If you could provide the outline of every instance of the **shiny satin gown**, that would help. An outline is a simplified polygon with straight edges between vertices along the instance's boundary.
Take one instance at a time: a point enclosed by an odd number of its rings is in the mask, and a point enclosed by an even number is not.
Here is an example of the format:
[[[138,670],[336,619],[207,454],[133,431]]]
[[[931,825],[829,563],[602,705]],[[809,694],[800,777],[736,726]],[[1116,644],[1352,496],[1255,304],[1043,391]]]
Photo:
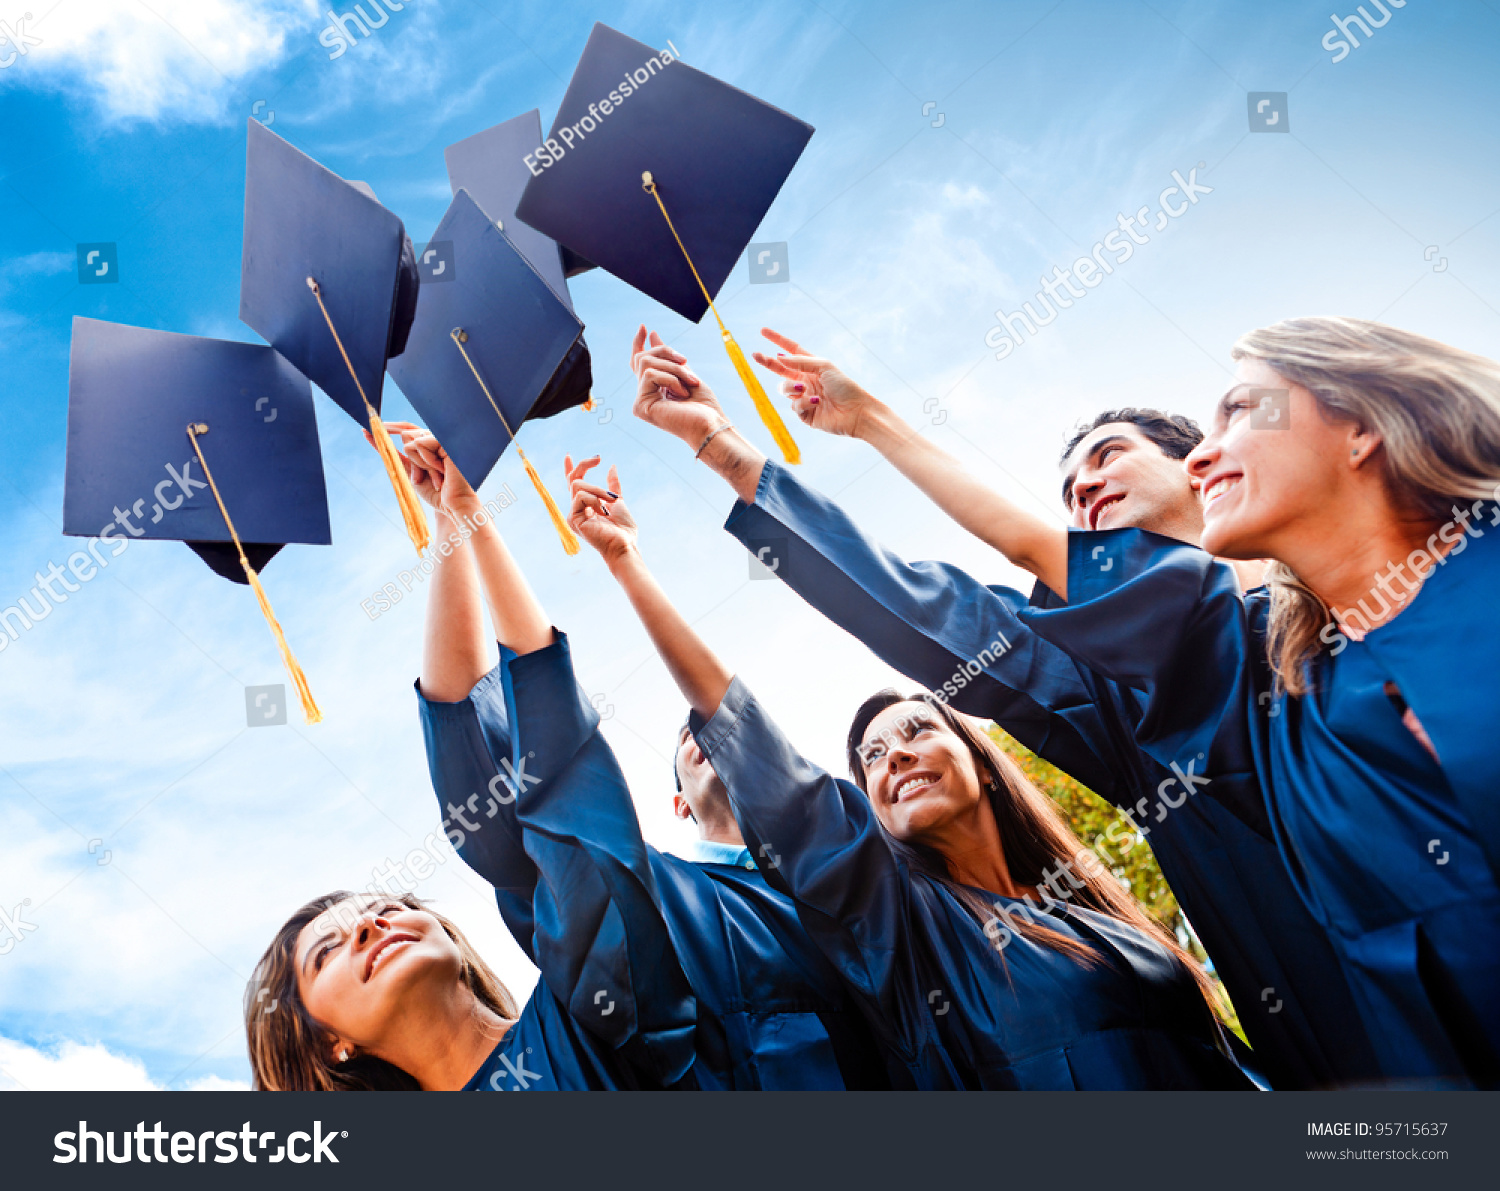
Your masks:
[[[1223,981],[1254,1051],[1253,1067],[1274,1089],[1312,1088],[1367,1081],[1378,1073],[1374,1050],[1326,931],[1303,902],[1283,865],[1255,766],[1247,754],[1212,746],[1148,751],[1136,737],[1147,707],[1143,693],[1066,652],[1023,623],[1029,601],[1013,589],[985,586],[955,566],[932,562],[908,563],[867,537],[838,506],[802,484],[790,470],[768,461],[752,506],[737,501],[725,528],[753,551],[770,541],[781,562],[776,574],[821,613],[853,635],[887,663],[965,713],[993,720],[1030,749],[1124,811],[1148,841],[1172,890]],[[1038,583],[1030,603],[1042,609],[1062,602]],[[1157,638],[1132,630],[1129,647],[1147,647]],[[1188,715],[1197,714],[1196,694],[1180,689]],[[1113,838],[1102,849],[1119,854]]]
[[[1070,607],[1021,614],[1031,628],[1084,662],[1141,692],[1146,707],[1136,733],[1142,747],[1160,759],[1208,749],[1228,762],[1253,765],[1264,789],[1284,869],[1331,942],[1375,1047],[1383,1079],[1443,1086],[1496,1086],[1500,1079],[1500,728],[1500,637],[1493,614],[1500,577],[1500,514],[1489,504],[1474,524],[1483,533],[1452,552],[1396,617],[1359,641],[1332,642],[1310,665],[1311,693],[1291,699],[1273,687],[1265,650],[1268,597],[1263,588],[1241,597],[1229,568],[1194,548],[1136,530],[1072,535],[1069,562]],[[1390,691],[1397,692],[1428,734],[1437,758],[1415,737]]]
[[[851,783],[835,779],[799,755],[738,678],[710,721],[692,716],[695,739],[725,783],[751,854],[764,857],[767,880],[799,901],[809,930],[839,971],[878,1035],[892,1069],[904,1072],[903,1086],[931,1089],[1249,1089],[1253,1086],[1231,1059],[1216,1022],[1190,973],[1167,947],[1132,926],[1054,898],[1047,909],[974,891],[1014,915],[1025,905],[1048,926],[1085,945],[1098,959],[1090,964],[1017,933],[999,950],[982,924],[947,888],[906,864],[881,828],[865,794]]]
[[[465,810],[461,821],[480,827],[493,870],[520,874],[513,883],[495,889],[502,914],[513,930],[525,925],[527,950],[542,976],[519,1018],[463,1090],[494,1091],[695,1088],[698,1005],[674,951],[649,881],[641,881],[626,867],[603,874],[577,863],[574,848],[547,835],[522,831],[511,817],[471,820]],[[545,800],[551,792],[593,782],[595,773],[614,764],[607,748],[595,733],[554,733],[558,748],[540,750],[541,761],[518,784],[528,786],[530,799]],[[458,822],[447,821],[443,827],[456,847],[464,831]],[[541,769],[548,775],[539,787],[529,776]],[[502,783],[493,787],[500,798],[511,797]],[[569,889],[575,882],[583,888],[576,896]]]
[[[567,639],[559,632],[553,646],[519,657],[503,647],[501,663],[459,703],[434,703],[418,695],[432,781],[458,852],[471,867],[495,887],[501,913],[517,941],[545,972],[550,965],[568,973],[569,987],[581,990],[568,1007],[582,1022],[600,1024],[613,992],[592,1003],[598,989],[620,986],[629,973],[581,975],[577,970],[599,946],[585,930],[563,930],[562,923],[606,920],[619,889],[648,891],[673,945],[671,961],[686,977],[697,1003],[690,1081],[701,1089],[864,1089],[890,1086],[882,1054],[837,973],[801,925],[794,902],[752,868],[690,862],[644,844],[625,779],[598,729],[598,716],[574,677]],[[604,953],[623,954],[622,943],[615,939]]]

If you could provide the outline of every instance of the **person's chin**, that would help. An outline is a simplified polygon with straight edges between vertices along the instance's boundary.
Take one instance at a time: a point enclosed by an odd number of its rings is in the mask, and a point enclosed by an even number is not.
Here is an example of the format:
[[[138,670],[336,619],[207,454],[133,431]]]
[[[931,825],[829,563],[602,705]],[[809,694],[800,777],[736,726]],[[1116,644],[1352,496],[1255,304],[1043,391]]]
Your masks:
[[[1249,533],[1247,528],[1236,524],[1236,518],[1227,516],[1206,520],[1200,543],[1202,549],[1216,557],[1240,560],[1253,560],[1267,557],[1257,540]]]

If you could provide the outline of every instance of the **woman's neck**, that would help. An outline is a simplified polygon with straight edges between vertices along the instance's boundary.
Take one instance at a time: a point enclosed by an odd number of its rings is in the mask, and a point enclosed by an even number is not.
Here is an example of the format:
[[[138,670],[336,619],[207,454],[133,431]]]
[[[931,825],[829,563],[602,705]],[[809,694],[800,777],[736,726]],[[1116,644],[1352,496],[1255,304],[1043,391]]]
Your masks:
[[[1439,526],[1425,519],[1403,519],[1387,508],[1381,515],[1325,525],[1277,555],[1331,609],[1336,620],[1362,633],[1388,622],[1410,604],[1426,577],[1453,545],[1439,537]]]
[[[405,1017],[399,1036],[377,1050],[380,1056],[413,1076],[424,1091],[461,1089],[473,1077],[513,1023],[505,1019],[479,1000],[468,986],[458,982],[453,990],[434,998],[422,998]]]
[[[956,882],[1009,898],[1023,897],[1029,891],[1017,885],[1011,878],[994,812],[988,797],[982,797],[972,812],[946,824],[921,841],[939,852]]]

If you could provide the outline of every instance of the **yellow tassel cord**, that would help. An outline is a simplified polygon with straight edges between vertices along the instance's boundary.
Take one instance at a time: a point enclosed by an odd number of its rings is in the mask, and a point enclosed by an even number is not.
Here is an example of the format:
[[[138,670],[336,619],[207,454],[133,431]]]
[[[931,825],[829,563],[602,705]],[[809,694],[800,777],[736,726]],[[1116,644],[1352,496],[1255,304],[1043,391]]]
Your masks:
[[[464,328],[454,328],[450,335],[516,448],[527,473],[544,503],[567,555],[573,556],[580,552],[581,544],[565,520],[558,506],[538,473],[517,441],[515,433],[509,425],[479,371],[463,345],[469,338]]]
[[[749,364],[748,360],[719,315],[715,305],[672,222],[650,172],[646,171],[642,174],[644,188],[655,200],[672,234],[719,325],[726,350],[763,423],[769,431],[788,464],[796,464],[801,462],[800,450]]]
[[[381,419],[365,394],[324,303],[318,283],[309,276],[305,281],[315,297],[364,403],[368,415],[370,432],[396,495],[408,534],[419,556],[423,555],[431,541],[426,515],[399,456]]]
[[[244,572],[280,650],[285,668],[298,694],[306,722],[312,725],[323,721],[323,716],[314,699],[306,676],[292,652],[257,574],[249,562],[198,441],[198,436],[207,433],[209,428],[206,423],[190,423],[186,429],[237,551]]]

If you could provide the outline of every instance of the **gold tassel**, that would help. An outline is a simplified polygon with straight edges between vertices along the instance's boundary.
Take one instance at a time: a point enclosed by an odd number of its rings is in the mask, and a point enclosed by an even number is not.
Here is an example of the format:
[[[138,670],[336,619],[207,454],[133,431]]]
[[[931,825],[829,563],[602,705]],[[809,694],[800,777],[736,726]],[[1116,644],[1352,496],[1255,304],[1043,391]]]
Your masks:
[[[563,517],[558,506],[536,470],[525,454],[518,445],[517,449],[526,471],[543,501],[561,540],[565,552],[570,556],[577,555],[581,550],[580,542]]]
[[[269,625],[281,653],[284,665],[298,693],[305,719],[308,724],[322,723],[323,716],[314,699],[306,676],[292,652],[257,574],[250,564],[215,482],[198,441],[198,436],[209,431],[206,423],[189,423],[187,430],[194,449],[235,546],[245,575],[256,595],[262,613]]]
[[[729,330],[724,328],[722,335],[725,346],[731,360],[758,412],[788,464],[798,464],[801,460],[800,451],[776,409],[769,399],[758,379],[750,368],[750,364]]]
[[[643,171],[642,186],[655,200],[672,234],[720,327],[727,352],[763,423],[769,431],[788,464],[800,463],[800,451],[776,409],[769,399],[744,354],[721,318],[713,301],[681,239],[676,232],[650,171]]]
[[[430,541],[426,517],[413,487],[378,414],[365,393],[321,296],[321,286],[310,276],[304,280],[316,300],[365,406],[369,419],[369,429],[398,500],[407,532],[420,558],[424,554]]]
[[[281,653],[284,665],[297,691],[306,723],[310,725],[322,722],[323,716],[315,701],[305,674],[292,652],[257,574],[241,550],[240,560],[250,584],[256,594],[261,610],[273,633]]]
[[[580,553],[580,543],[568,525],[544,483],[516,440],[516,435],[505,418],[478,369],[464,347],[469,338],[467,332],[462,327],[451,330],[450,335],[517,450],[529,476],[546,507],[566,553],[571,556]]]
[[[428,523],[420,501],[379,415],[367,404],[371,434],[396,494],[408,534],[419,555],[423,556],[430,542]]]

